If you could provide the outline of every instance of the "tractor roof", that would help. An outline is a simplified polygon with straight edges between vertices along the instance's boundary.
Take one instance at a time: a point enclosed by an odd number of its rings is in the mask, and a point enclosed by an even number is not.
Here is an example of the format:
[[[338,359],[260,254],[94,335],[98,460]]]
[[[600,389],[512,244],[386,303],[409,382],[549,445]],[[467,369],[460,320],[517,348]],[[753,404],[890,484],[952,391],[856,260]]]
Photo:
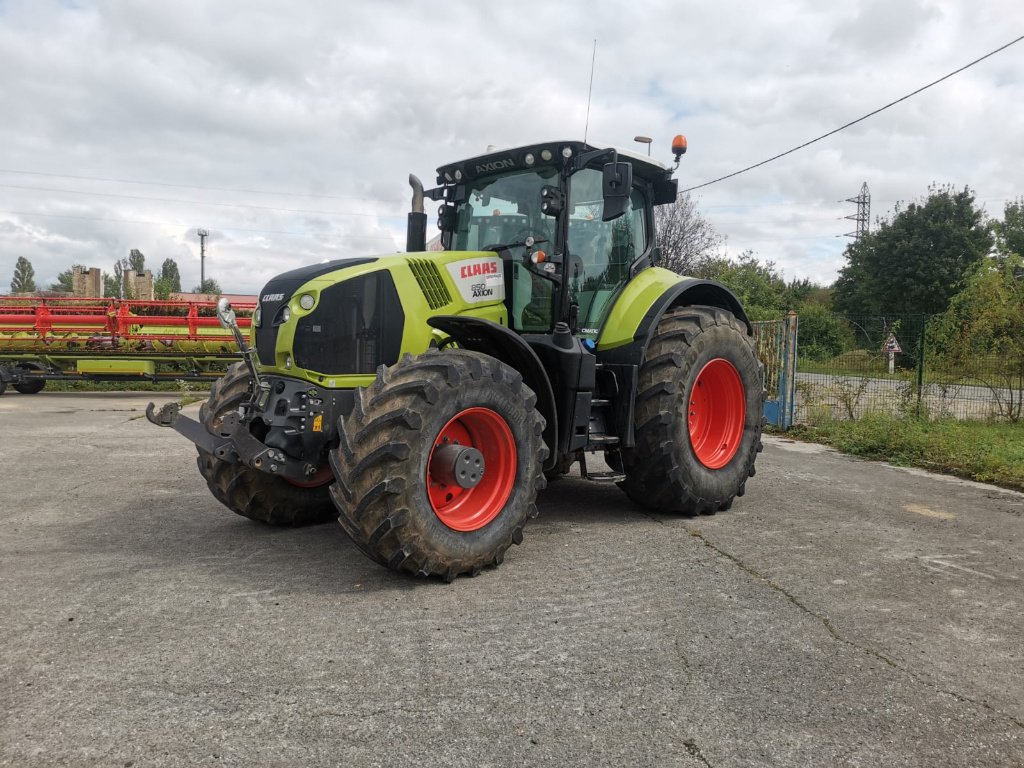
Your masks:
[[[537,143],[511,148],[494,150],[485,154],[448,164],[438,168],[437,184],[450,184],[511,170],[524,170],[532,167],[545,166],[561,167],[569,160],[585,152],[613,147],[574,141],[563,140]],[[657,180],[666,178],[671,172],[667,166],[652,158],[629,150],[615,148],[619,155],[627,157],[633,164],[634,174],[644,179]]]

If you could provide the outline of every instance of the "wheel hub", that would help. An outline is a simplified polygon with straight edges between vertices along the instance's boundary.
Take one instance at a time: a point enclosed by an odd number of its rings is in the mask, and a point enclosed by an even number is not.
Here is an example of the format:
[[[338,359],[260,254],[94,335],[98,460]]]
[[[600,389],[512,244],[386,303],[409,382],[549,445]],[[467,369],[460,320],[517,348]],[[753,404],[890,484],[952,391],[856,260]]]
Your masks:
[[[448,486],[457,486],[464,489],[475,488],[483,479],[485,468],[485,462],[483,454],[475,448],[456,444],[447,444],[433,452],[430,465],[430,474],[436,481]]]

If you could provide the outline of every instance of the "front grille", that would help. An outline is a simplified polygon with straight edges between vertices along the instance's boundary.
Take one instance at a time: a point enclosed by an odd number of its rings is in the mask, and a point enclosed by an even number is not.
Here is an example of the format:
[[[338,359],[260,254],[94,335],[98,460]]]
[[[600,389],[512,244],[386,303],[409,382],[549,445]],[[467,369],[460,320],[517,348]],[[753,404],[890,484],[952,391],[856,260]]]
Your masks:
[[[278,275],[265,285],[260,296],[262,320],[255,333],[257,351],[259,360],[262,365],[271,366],[275,365],[275,355],[278,333],[281,323],[281,313],[295,292],[304,284],[317,277],[343,268],[357,266],[373,262],[375,257],[344,259],[306,266]]]
[[[405,316],[390,272],[382,270],[341,282],[322,290],[315,310],[298,321],[293,342],[293,352],[296,365],[301,368],[329,375],[364,374],[374,373],[380,364],[391,365],[398,361]]]
[[[452,298],[447,288],[435,263],[428,259],[421,259],[409,258],[408,263],[424,295],[431,310],[435,310],[452,303]]]

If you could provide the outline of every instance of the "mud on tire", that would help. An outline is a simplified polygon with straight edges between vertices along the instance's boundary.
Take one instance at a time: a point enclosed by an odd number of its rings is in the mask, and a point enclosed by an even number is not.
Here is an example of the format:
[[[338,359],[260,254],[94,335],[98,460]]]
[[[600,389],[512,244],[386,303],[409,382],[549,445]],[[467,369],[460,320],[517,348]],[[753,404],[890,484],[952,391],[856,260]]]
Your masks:
[[[521,543],[525,522],[536,515],[535,494],[545,483],[542,468],[547,451],[541,436],[545,421],[535,409],[536,397],[516,371],[493,357],[465,350],[451,349],[442,351],[430,350],[416,357],[407,355],[390,368],[380,367],[375,384],[357,391],[353,411],[339,420],[340,446],[330,457],[336,480],[331,489],[341,524],[359,548],[373,560],[392,569],[450,580],[461,574],[477,574],[483,567],[500,565],[509,546]],[[486,413],[485,418],[510,434],[512,462],[487,462],[480,488],[491,473],[502,471],[509,495],[476,521],[448,515],[443,495],[439,502],[431,456],[442,443],[442,433],[469,413]],[[469,442],[483,449],[487,444],[469,427]]]
[[[764,394],[762,368],[744,325],[732,314],[719,308],[694,306],[672,310],[661,319],[648,348],[640,371],[635,411],[636,447],[621,451],[626,480],[619,485],[634,502],[654,511],[706,515],[730,507],[735,497],[744,495],[746,480],[755,474],[755,461],[761,446]],[[691,437],[695,398],[699,402],[700,392],[695,393],[698,377],[707,371],[725,371],[725,380],[735,383],[734,398],[716,391],[719,401],[710,401],[721,416],[721,408],[743,406],[742,418],[735,416],[735,445],[728,448],[702,445],[699,431]]]
[[[327,472],[323,484],[306,487],[295,485],[280,477],[272,476],[238,463],[228,463],[198,448],[197,465],[211,492],[217,500],[239,515],[272,525],[297,526],[328,522],[337,516],[327,488],[331,478]],[[244,363],[237,363],[229,367],[225,375],[213,384],[209,399],[200,407],[199,420],[213,435],[227,436],[221,427],[224,415],[235,411],[249,396],[251,378]]]

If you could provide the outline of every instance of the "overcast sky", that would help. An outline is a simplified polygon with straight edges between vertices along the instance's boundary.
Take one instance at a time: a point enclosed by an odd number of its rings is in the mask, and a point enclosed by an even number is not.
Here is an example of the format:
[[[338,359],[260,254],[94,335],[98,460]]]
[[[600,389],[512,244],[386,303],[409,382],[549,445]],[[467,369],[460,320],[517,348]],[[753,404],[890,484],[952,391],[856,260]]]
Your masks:
[[[311,0],[153,0],[0,0],[0,292],[7,291],[17,256],[29,257],[42,288],[75,262],[112,271],[114,260],[139,247],[155,271],[168,256],[178,262],[186,290],[199,282],[198,226],[211,230],[205,270],[228,292],[256,292],[273,274],[314,261],[402,249],[410,171],[432,184],[436,166],[486,149],[560,138],[583,138],[593,41],[598,40],[589,131],[591,141],[634,147],[634,135],[654,136],[653,153],[668,162],[672,135],[685,132],[691,146],[678,174],[683,187],[698,184],[776,154],[860,116],[1024,34],[1022,0],[887,0],[739,2],[652,1],[568,3],[527,1],[490,3]],[[700,207],[736,253],[748,248],[777,263],[786,275],[830,283],[840,265],[854,205],[837,201],[856,195],[865,180],[872,193],[872,218],[925,193],[931,182],[971,186],[990,214],[999,216],[1006,200],[1024,196],[1024,41],[912,99],[792,156],[700,191]]]

